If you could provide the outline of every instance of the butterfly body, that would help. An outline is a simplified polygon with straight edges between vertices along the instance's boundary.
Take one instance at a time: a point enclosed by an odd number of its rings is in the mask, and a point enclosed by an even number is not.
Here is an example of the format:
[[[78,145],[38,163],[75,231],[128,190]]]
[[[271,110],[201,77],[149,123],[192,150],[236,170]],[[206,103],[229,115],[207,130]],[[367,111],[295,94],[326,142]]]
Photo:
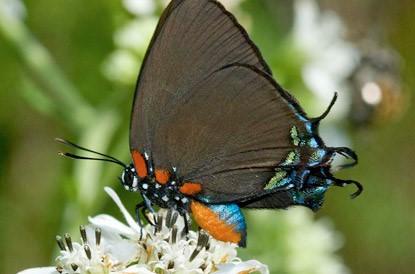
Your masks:
[[[141,193],[143,197],[146,197],[151,203],[163,208],[169,208],[174,209],[180,212],[189,211],[189,198],[179,191],[180,182],[170,178],[166,181],[158,182],[154,174],[150,174],[141,179],[135,171],[134,164],[132,164],[126,168],[121,177],[122,184],[124,185],[126,190]]]
[[[186,230],[187,228],[187,217],[188,213],[192,212],[198,224],[206,229],[217,239],[237,243],[241,246],[246,246],[246,226],[244,217],[238,205],[234,203],[229,203],[213,205],[205,204],[197,200],[197,195],[201,192],[202,188],[199,183],[189,182],[185,182],[179,178],[174,167],[168,171],[164,169],[154,169],[151,161],[146,154],[142,155],[136,152],[133,155],[134,162],[125,168],[120,179],[126,190],[134,192],[139,192],[143,198],[142,206],[146,209],[152,210],[153,205],[168,209],[173,209],[179,212],[185,218]]]

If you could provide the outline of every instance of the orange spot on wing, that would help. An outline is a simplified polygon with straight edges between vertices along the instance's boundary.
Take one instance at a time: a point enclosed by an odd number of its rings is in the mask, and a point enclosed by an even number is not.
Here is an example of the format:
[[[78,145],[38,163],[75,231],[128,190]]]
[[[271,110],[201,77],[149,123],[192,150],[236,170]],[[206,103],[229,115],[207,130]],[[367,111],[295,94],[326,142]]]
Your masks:
[[[169,180],[170,176],[170,172],[164,169],[156,169],[155,171],[155,175],[156,181],[160,184],[166,184]]]
[[[187,195],[195,195],[201,192],[202,188],[201,184],[197,183],[189,182],[185,182],[179,189],[180,192]]]
[[[147,166],[146,162],[144,158],[140,152],[136,150],[134,150],[131,152],[135,168],[138,176],[142,178],[146,177],[148,175]]]
[[[198,225],[208,232],[212,236],[216,239],[227,242],[230,242],[238,244],[241,242],[242,235],[236,231],[235,232],[234,226],[228,224],[221,220],[217,214],[201,203],[192,201],[191,206],[191,210],[194,218]]]

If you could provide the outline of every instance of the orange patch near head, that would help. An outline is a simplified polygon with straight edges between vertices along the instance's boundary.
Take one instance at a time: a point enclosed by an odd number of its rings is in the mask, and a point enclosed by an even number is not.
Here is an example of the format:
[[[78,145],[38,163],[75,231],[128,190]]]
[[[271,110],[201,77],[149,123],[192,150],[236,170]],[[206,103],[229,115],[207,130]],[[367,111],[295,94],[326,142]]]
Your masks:
[[[155,171],[155,175],[156,181],[160,184],[165,184],[169,181],[170,177],[170,172],[164,169],[156,169]]]
[[[221,220],[218,215],[206,206],[199,202],[191,201],[191,210],[194,218],[200,227],[207,231],[212,236],[216,239],[223,241],[228,242],[239,244],[242,238],[242,235],[236,231],[235,232],[234,226],[228,224]]]
[[[185,182],[179,189],[180,192],[187,195],[193,195],[191,196],[198,194],[200,191],[201,193],[202,188],[201,184],[197,183],[189,182]]]
[[[140,152],[136,150],[133,150],[131,153],[135,168],[138,176],[142,178],[146,177],[148,175],[147,166],[146,162],[144,158]]]

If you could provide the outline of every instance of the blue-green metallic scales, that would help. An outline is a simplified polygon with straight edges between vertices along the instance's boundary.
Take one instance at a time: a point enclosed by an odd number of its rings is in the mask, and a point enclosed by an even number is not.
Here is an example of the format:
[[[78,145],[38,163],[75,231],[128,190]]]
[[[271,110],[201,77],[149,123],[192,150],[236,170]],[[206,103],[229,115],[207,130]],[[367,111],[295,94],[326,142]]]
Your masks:
[[[241,242],[239,243],[241,246],[245,246],[246,238],[246,224],[244,216],[239,206],[233,203],[227,204],[216,204],[208,205],[209,208],[218,215],[219,218],[227,224],[233,227],[235,231],[241,234]]]

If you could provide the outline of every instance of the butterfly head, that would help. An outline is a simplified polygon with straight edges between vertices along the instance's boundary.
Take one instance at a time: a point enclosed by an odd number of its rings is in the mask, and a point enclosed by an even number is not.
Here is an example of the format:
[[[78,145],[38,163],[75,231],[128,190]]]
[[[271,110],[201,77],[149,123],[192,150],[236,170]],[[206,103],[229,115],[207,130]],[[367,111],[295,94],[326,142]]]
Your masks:
[[[133,164],[130,165],[125,167],[123,171],[121,176],[119,177],[122,185],[123,185],[126,190],[131,191],[138,191],[139,187],[139,185],[141,181],[137,174]]]

